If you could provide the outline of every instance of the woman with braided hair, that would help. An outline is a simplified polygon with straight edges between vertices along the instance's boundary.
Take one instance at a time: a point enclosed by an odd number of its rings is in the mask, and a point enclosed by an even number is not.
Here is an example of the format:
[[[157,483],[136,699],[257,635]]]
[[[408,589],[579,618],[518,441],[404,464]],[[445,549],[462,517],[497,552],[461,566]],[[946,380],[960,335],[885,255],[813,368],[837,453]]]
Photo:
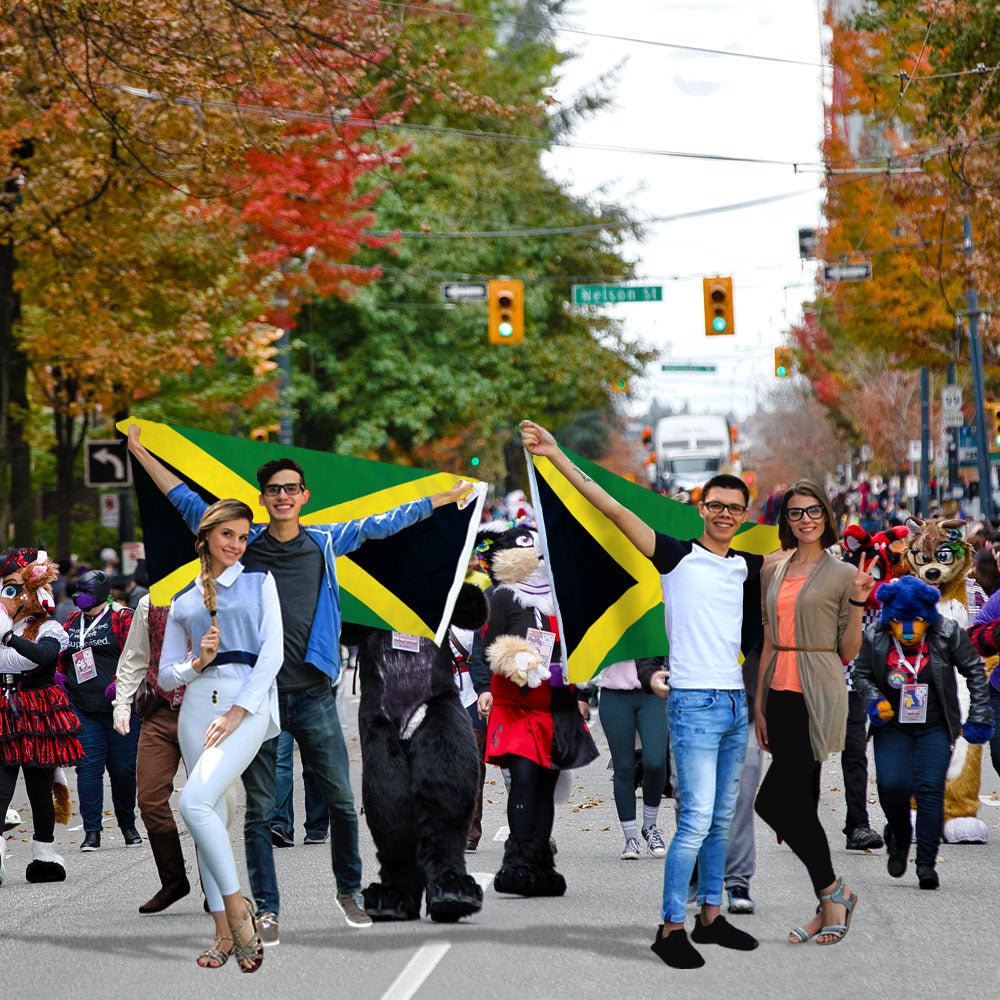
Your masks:
[[[202,968],[221,968],[232,954],[243,972],[255,972],[262,964],[263,950],[250,902],[242,897],[227,828],[226,792],[255,756],[263,742],[279,734],[276,676],[282,662],[283,632],[276,586],[270,573],[246,569],[241,563],[252,523],[252,509],[238,500],[221,500],[206,509],[197,531],[196,546],[201,562],[200,574],[171,603],[162,649],[159,682],[164,692],[185,685],[177,729],[188,776],[178,806],[197,846],[201,878],[216,930],[213,944],[196,958]]]

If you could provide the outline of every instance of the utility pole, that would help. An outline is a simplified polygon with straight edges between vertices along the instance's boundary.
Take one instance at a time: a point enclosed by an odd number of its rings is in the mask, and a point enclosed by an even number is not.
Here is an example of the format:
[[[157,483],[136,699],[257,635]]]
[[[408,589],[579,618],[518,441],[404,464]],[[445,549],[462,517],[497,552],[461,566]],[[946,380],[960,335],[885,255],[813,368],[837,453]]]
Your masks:
[[[948,429],[948,473],[949,495],[948,499],[955,500],[959,499],[960,494],[956,492],[959,485],[959,463],[958,459],[959,437],[959,432],[958,428],[953,427]],[[957,386],[957,363],[953,360],[947,365],[947,386]],[[956,357],[957,357],[960,340],[956,345]]]
[[[920,474],[920,490],[919,494],[920,516],[926,518],[930,508],[929,476],[930,456],[930,399],[929,370],[927,366],[922,366],[920,370],[920,403],[921,425]]]
[[[969,327],[970,354],[976,418],[979,483],[979,494],[982,516],[988,520],[993,516],[992,475],[986,419],[983,352],[978,327],[980,314],[977,289],[970,278],[967,294],[967,312]],[[968,215],[963,217],[963,245],[967,260],[971,263],[974,251],[972,224]]]

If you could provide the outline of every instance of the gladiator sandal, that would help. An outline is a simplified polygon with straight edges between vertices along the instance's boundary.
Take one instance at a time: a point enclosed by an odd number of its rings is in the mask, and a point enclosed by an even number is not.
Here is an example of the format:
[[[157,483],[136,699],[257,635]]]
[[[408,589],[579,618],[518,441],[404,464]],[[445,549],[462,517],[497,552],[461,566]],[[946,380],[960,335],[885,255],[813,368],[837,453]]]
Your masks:
[[[232,957],[236,960],[242,973],[253,973],[261,967],[263,960],[263,944],[257,930],[257,925],[251,902],[244,897],[246,909],[244,919],[235,927],[230,925],[233,941]],[[249,921],[253,933],[249,941],[242,943],[239,936]]]
[[[856,892],[852,892],[848,898],[844,896],[844,883],[842,878],[838,878],[832,891],[819,896],[820,902],[831,902],[844,906],[846,911],[845,920],[843,924],[826,925],[821,928],[817,937],[827,936],[833,939],[828,941],[817,941],[817,945],[832,945],[840,942],[848,933],[853,913],[859,898]]]
[[[214,938],[212,946],[201,952],[197,957],[196,962],[200,968],[217,969],[225,965],[233,951],[225,951],[220,947],[225,941],[234,942],[232,937],[218,936]]]

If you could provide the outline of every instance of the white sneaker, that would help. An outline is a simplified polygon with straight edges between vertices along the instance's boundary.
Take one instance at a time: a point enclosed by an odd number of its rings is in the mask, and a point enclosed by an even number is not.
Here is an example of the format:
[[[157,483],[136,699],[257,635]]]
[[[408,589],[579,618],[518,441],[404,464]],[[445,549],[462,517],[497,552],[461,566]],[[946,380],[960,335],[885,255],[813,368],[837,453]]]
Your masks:
[[[637,838],[629,838],[626,842],[625,846],[620,856],[620,860],[638,860],[641,855],[641,850],[639,842]]]

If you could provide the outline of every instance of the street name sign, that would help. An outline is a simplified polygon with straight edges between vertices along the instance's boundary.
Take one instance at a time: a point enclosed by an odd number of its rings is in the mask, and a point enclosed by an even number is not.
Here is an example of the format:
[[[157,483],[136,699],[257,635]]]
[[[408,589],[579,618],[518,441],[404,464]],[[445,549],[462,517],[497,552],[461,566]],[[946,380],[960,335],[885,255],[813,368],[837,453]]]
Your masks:
[[[572,285],[573,305],[591,305],[652,302],[662,302],[662,286],[608,285]]]
[[[661,364],[661,372],[692,372],[717,373],[717,366],[713,364],[675,363]]]
[[[829,282],[850,282],[871,280],[872,276],[872,267],[871,262],[857,262],[859,263],[835,264],[824,264],[824,281]]]
[[[487,282],[482,282],[450,282],[441,284],[441,296],[446,302],[469,301],[487,301]]]

